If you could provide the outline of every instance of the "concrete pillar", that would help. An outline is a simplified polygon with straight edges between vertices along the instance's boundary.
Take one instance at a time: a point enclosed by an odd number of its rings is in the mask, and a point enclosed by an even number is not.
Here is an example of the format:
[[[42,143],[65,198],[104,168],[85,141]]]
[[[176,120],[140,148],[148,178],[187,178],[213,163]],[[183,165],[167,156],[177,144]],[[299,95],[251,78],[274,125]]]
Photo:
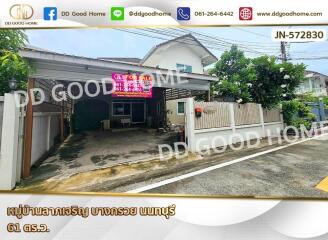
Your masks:
[[[23,115],[21,111],[20,113],[19,118],[19,125],[18,148],[17,166],[16,179],[16,183],[19,183],[21,180],[22,171],[23,157],[24,136],[24,123],[25,119],[24,118],[24,113]]]
[[[18,156],[18,148],[19,122],[20,108],[16,104],[15,98],[15,94],[8,94],[10,93],[4,95],[4,101],[3,122],[2,127],[1,146],[0,169],[0,190],[10,190],[14,188],[16,183],[17,160]],[[19,95],[16,95],[16,99],[19,99]]]
[[[192,152],[194,152],[196,151],[196,147],[195,130],[195,125],[194,102],[193,98],[187,98],[186,101],[186,117],[185,132],[188,139],[188,150]]]
[[[258,104],[259,107],[260,121],[262,129],[262,136],[260,137],[264,137],[266,136],[265,127],[264,116],[263,109],[261,104]]]
[[[48,152],[50,150],[51,144],[51,123],[52,115],[50,114],[50,115],[46,117],[48,117],[47,124],[47,148],[46,148]]]
[[[234,110],[234,105],[233,103],[229,103],[229,109],[230,125],[231,129],[232,127],[232,132],[235,133],[236,129],[235,121]]]

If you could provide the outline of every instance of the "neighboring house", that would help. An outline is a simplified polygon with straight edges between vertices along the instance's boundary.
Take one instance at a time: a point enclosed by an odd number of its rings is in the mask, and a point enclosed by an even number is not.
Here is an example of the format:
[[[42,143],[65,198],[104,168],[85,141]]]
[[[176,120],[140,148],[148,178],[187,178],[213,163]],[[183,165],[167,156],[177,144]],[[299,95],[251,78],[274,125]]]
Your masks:
[[[316,96],[327,96],[328,84],[328,76],[325,75],[314,71],[305,71],[305,76],[306,78],[299,86],[296,91],[297,94],[312,93]]]

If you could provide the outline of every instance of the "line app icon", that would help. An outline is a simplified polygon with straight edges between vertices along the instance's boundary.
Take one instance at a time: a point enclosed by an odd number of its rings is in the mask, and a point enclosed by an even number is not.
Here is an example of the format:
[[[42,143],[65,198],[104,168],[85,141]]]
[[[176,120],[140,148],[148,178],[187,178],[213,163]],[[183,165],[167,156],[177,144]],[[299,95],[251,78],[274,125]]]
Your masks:
[[[120,21],[124,20],[124,7],[111,7],[111,20],[116,21]]]

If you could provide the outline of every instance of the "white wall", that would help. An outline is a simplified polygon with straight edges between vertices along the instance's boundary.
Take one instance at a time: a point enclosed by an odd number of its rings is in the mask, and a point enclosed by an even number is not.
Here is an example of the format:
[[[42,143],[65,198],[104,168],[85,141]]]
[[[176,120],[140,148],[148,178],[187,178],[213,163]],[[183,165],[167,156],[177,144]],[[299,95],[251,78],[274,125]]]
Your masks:
[[[0,96],[0,135],[1,137],[2,130],[3,115],[4,101],[4,96]],[[0,139],[0,147],[1,145],[1,138]]]
[[[168,45],[163,52],[162,49],[163,47],[157,50],[145,61],[143,65],[146,66],[156,67],[173,70],[176,70],[176,64],[178,63],[192,66],[192,72],[202,74],[204,73],[203,68],[200,57],[190,48],[180,43],[176,43],[178,44]]]
[[[18,155],[19,130],[19,126],[20,108],[16,105],[15,96],[16,95],[12,94],[6,93],[4,97],[3,117],[2,124],[1,144],[0,165],[0,190],[10,190],[14,188],[16,183],[16,178]],[[17,94],[17,100],[19,97]]]
[[[253,126],[245,126],[235,129],[231,128],[219,129],[213,129],[205,131],[201,130],[196,130],[194,140],[195,143],[193,151],[199,151],[212,148],[217,147],[223,146],[228,144],[242,142],[254,139],[265,137],[267,136],[267,130],[270,129],[270,137],[276,137],[280,132],[283,128],[281,123],[275,123],[268,125],[266,123],[264,135],[261,125]]]
[[[3,101],[3,112],[0,116],[2,124],[1,129],[1,140],[0,163],[0,190],[10,190],[14,188],[16,184],[20,180],[22,165],[23,137],[24,123],[25,117],[21,110],[16,104],[14,94],[5,94]],[[54,146],[55,137],[59,134],[59,125],[60,113],[34,113],[32,148],[32,154],[31,165],[32,165]],[[17,94],[17,99],[20,99]]]
[[[33,113],[33,123],[32,144],[31,165],[35,164],[38,160],[54,146],[54,142],[55,138],[59,133],[59,127],[60,113]]]

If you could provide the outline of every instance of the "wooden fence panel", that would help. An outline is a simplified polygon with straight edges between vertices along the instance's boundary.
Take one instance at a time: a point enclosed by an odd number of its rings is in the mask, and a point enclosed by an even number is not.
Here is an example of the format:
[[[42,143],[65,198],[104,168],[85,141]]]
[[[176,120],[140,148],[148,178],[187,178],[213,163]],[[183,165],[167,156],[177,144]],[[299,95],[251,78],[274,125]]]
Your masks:
[[[195,102],[195,107],[199,107],[203,109],[202,116],[200,117],[196,117],[195,120],[195,129],[205,129],[212,128],[229,127],[230,125],[229,107],[229,103],[219,102]]]
[[[266,123],[275,122],[279,122],[281,121],[280,116],[280,109],[273,109],[267,110],[269,109],[263,109],[263,114],[264,122]]]
[[[259,124],[261,121],[260,116],[260,112],[259,105],[257,104],[252,103],[240,104],[234,103],[233,109],[234,107],[235,125],[237,126],[244,125]]]

